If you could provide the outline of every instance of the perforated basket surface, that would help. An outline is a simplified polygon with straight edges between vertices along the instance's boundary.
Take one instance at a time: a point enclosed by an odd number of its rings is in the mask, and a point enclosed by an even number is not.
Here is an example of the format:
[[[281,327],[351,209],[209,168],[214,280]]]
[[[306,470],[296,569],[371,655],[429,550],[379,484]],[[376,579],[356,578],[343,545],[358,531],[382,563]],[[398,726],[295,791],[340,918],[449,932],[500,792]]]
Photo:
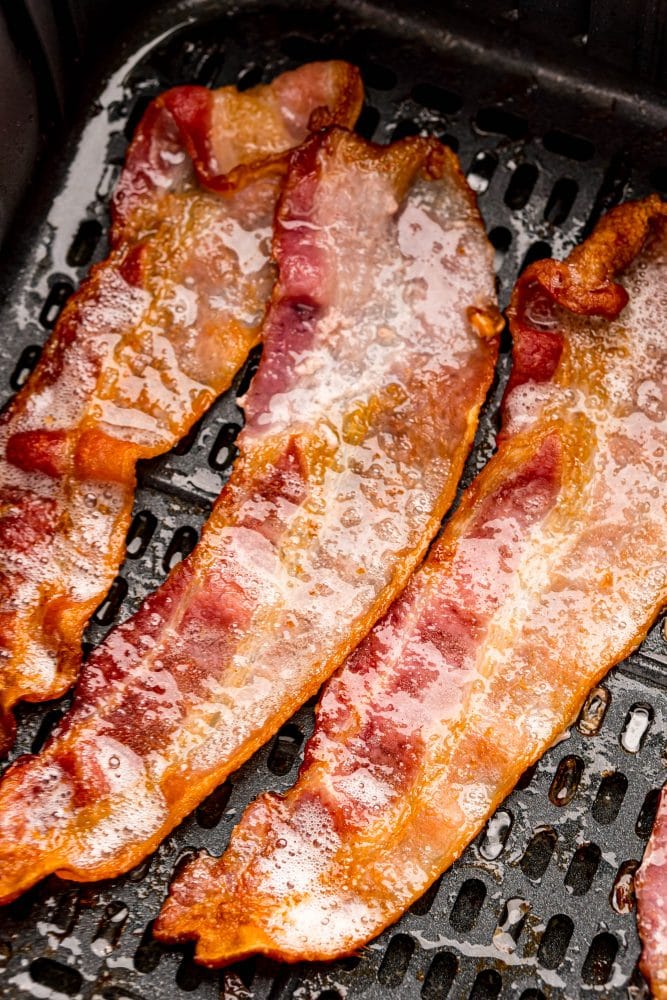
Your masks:
[[[296,776],[301,748],[312,724],[312,705],[301,710],[276,738],[198,808],[139,869],[117,880],[82,887],[51,878],[0,913],[0,996],[138,1000],[192,998],[443,998],[642,997],[647,990],[636,968],[639,951],[632,901],[632,877],[650,832],[658,793],[666,775],[664,721],[667,681],[667,645],[657,624],[645,644],[594,691],[578,723],[523,779],[484,832],[421,901],[353,961],[288,967],[260,959],[215,974],[194,966],[189,948],[163,948],[151,939],[151,928],[175,865],[194,848],[220,854],[244,806],[262,790],[287,788]],[[190,0],[148,17],[125,43],[78,140],[56,157],[21,231],[5,283],[0,360],[1,394],[8,397],[25,380],[62,305],[90,264],[104,257],[108,197],[133,128],[150,98],[171,85],[193,82],[214,86],[238,81],[246,86],[313,58],[340,56],[360,64],[368,93],[359,131],[382,142],[419,131],[433,132],[456,150],[475,190],[494,246],[502,305],[525,261],[565,253],[607,208],[624,198],[667,190],[666,111],[648,99],[633,99],[611,85],[566,75],[545,63],[523,62],[511,50],[460,25],[449,34],[436,20],[403,19],[367,2],[331,6],[295,4],[229,6]],[[234,439],[243,419],[235,400],[254,371],[255,359],[191,435],[170,455],[143,465],[125,565],[88,631],[94,644],[164,578],[171,565],[188,553],[234,459]],[[496,410],[508,369],[507,343],[463,483],[467,483],[492,452]],[[22,707],[16,754],[40,748],[66,703]]]

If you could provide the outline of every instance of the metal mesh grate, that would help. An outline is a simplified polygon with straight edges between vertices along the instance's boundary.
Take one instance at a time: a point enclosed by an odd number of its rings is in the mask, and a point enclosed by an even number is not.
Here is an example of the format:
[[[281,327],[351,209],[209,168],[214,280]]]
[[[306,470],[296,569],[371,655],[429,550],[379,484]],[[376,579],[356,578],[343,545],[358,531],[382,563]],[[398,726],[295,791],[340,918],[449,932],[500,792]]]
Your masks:
[[[591,694],[577,726],[528,773],[476,842],[404,918],[355,958],[326,966],[285,967],[259,959],[216,974],[194,966],[189,948],[165,949],[152,940],[150,930],[174,868],[197,847],[220,854],[243,807],[262,789],[284,789],[294,780],[313,705],[303,708],[276,738],[218,790],[138,869],[116,881],[80,887],[52,878],[0,913],[0,996],[137,1000],[178,997],[331,1000],[344,997],[523,998],[598,996],[640,998],[646,990],[635,968],[639,950],[632,907],[632,878],[651,828],[657,789],[666,778],[664,729],[667,647],[657,625],[643,647]],[[318,8],[292,4],[243,8],[233,15],[194,0],[144,22],[107,87],[68,169],[57,159],[43,196],[28,219],[2,318],[0,361],[7,396],[25,380],[64,302],[90,263],[105,256],[106,203],[132,131],[150,98],[168,86],[195,81],[210,86],[239,81],[245,87],[305,60],[339,55],[360,64],[368,92],[360,130],[382,142],[425,129],[456,148],[478,198],[494,247],[502,304],[521,266],[542,256],[565,254],[604,210],[621,199],[667,188],[664,142],[656,132],[667,120],[660,108],[594,87],[576,88],[567,77],[519,62],[504,50],[485,47],[469,34],[447,34],[415,21],[404,21],[370,4]],[[236,403],[255,367],[253,358],[230,391],[172,454],[142,466],[125,565],[90,626],[88,640],[94,644],[135,606],[195,544],[199,528],[232,465],[241,413]],[[18,752],[40,748],[64,707],[56,703],[21,708]],[[508,368],[507,343],[464,482],[468,482],[491,453],[497,405]],[[39,211],[47,200],[53,205],[47,223]],[[181,28],[164,36],[182,13]]]

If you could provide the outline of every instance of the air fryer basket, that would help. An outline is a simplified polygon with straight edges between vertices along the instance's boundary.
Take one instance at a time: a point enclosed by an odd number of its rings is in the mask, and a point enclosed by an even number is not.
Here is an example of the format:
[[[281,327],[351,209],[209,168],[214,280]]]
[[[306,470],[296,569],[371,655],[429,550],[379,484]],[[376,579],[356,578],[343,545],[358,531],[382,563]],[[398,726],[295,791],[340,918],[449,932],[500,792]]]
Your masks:
[[[647,990],[636,968],[639,951],[632,901],[632,877],[648,837],[665,771],[664,720],[667,646],[657,625],[642,647],[594,690],[577,725],[533,768],[463,856],[403,918],[354,959],[327,965],[284,966],[259,958],[218,973],[196,967],[189,948],[164,948],[152,940],[151,928],[175,866],[200,846],[219,855],[245,805],[263,789],[285,789],[296,777],[301,747],[312,726],[312,705],[303,708],[275,739],[202,804],[139,869],[113,881],[81,886],[51,878],[0,913],[0,996],[138,1000],[186,998],[440,998],[643,997]],[[338,55],[360,64],[368,94],[359,131],[382,142],[423,130],[434,133],[455,149],[476,192],[496,253],[501,303],[525,262],[553,254],[560,257],[588,231],[601,213],[622,199],[667,190],[666,109],[647,97],[632,97],[605,75],[568,74],[546,61],[527,61],[506,45],[505,36],[460,22],[450,32],[421,13],[403,19],[379,3],[352,1],[336,6],[300,3],[189,3],[162,4],[128,39],[96,103],[91,105],[82,140],[51,161],[46,180],[20,224],[1,319],[0,367],[3,397],[21,386],[66,299],[91,263],[104,257],[108,198],[134,127],[150,98],[167,87],[184,83],[249,85],[306,61]],[[256,357],[192,434],[168,456],[142,465],[126,563],[88,631],[89,643],[98,642],[190,549],[235,456],[234,439],[243,419],[235,400],[253,373]],[[508,370],[508,342],[465,476],[464,486],[492,453],[497,406]],[[22,706],[16,754],[40,748],[65,705]]]

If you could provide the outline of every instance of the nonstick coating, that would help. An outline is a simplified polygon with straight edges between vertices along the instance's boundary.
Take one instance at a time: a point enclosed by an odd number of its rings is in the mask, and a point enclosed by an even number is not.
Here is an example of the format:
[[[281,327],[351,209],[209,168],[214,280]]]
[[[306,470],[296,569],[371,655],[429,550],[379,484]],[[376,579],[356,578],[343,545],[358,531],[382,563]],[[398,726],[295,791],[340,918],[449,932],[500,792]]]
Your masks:
[[[632,873],[643,852],[665,772],[664,716],[667,682],[667,646],[658,623],[641,649],[610,674],[580,721],[523,779],[494,819],[489,836],[482,834],[425,897],[355,959],[328,965],[284,966],[260,959],[214,974],[194,965],[189,948],[167,949],[152,941],[150,930],[175,866],[197,847],[219,855],[245,805],[262,790],[287,788],[293,781],[312,720],[312,705],[303,708],[275,739],[200,806],[138,870],[116,880],[82,887],[51,878],[0,913],[0,996],[146,1000],[180,998],[443,998],[642,997],[646,989],[636,969],[639,950],[631,895]],[[340,5],[191,3],[161,4],[124,40],[109,78],[97,81],[98,100],[90,103],[81,141],[69,140],[50,159],[41,188],[20,221],[6,272],[0,351],[3,402],[25,379],[63,303],[92,262],[104,258],[108,195],[122,162],[127,141],[149,99],[167,87],[183,83],[251,85],[307,60],[339,56],[360,64],[368,91],[359,130],[381,142],[420,131],[432,132],[456,149],[474,187],[494,246],[502,305],[522,265],[545,255],[563,256],[605,210],[621,200],[667,189],[666,110],[656,101],[629,94],[604,75],[571,73],[513,50],[481,24],[458,22],[449,34],[435,14],[400,17],[380,4],[352,2]],[[234,458],[234,439],[243,418],[236,402],[253,371],[256,357],[193,433],[169,456],[142,465],[126,564],[87,633],[93,645],[163,579],[170,565],[188,553]],[[497,407],[509,366],[505,337],[499,371],[464,478],[466,485],[492,452]],[[40,747],[67,702],[21,707],[17,754]]]

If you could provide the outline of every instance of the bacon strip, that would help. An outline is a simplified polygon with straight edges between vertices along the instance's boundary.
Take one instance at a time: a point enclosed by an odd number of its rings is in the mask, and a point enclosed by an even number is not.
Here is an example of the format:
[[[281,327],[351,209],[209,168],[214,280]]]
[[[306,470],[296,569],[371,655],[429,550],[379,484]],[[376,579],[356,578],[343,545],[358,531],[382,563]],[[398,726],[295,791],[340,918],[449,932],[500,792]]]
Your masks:
[[[654,827],[635,881],[638,923],[643,949],[640,967],[649,984],[655,1000],[667,1000],[667,784],[662,790]]]
[[[264,794],[247,809],[222,859],[201,855],[177,877],[155,927],[164,941],[197,939],[196,959],[214,967],[260,952],[289,961],[330,958],[352,953],[392,922],[457,858],[528,767],[576,717],[590,687],[640,642],[667,596],[667,528],[665,482],[667,474],[667,211],[657,198],[616,208],[566,263],[540,262],[527,270],[517,286],[510,313],[514,339],[514,369],[504,402],[504,424],[497,453],[466,493],[438,543],[393,607],[325,688],[297,784],[284,795]]]
[[[269,259],[271,224],[289,149],[306,137],[310,114],[325,104],[334,120],[353,126],[363,97],[357,70],[345,63],[314,63],[242,94],[231,86],[212,92],[198,86],[168,91],[149,106],[131,145],[113,203],[112,249],[109,258],[95,268],[67,305],[34,373],[0,420],[0,753],[9,749],[15,729],[11,708],[20,698],[35,701],[56,697],[68,688],[79,670],[82,630],[110,586],[121,563],[134,492],[136,461],[169,450],[227,387],[257,339],[275,274]]]
[[[0,785],[0,897],[7,901],[50,871],[80,881],[112,876],[140,862],[184,816],[273,733],[317,689],[382,614],[420,559],[452,498],[494,368],[499,326],[490,251],[474,201],[452,154],[434,141],[414,137],[386,148],[372,146],[340,129],[311,138],[293,157],[277,218],[274,251],[281,271],[264,329],[265,351],[245,403],[246,425],[239,439],[239,459],[195,550],[130,620],[112,632],[85,664],[72,710],[39,756],[19,759]]]

